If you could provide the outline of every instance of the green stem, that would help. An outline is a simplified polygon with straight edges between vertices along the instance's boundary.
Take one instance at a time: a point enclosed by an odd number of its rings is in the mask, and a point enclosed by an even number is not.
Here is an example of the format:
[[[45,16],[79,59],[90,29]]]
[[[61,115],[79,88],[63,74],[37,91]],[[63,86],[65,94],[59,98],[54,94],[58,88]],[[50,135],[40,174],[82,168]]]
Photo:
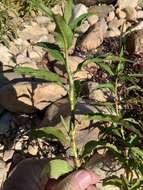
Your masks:
[[[119,114],[119,103],[118,92],[118,88],[117,90],[118,86],[118,78],[116,78],[115,85],[115,106],[117,117]]]
[[[75,94],[75,90],[74,81],[72,75],[71,69],[68,58],[68,52],[69,51],[65,50],[66,71],[67,71],[69,83],[69,88],[68,92],[70,104],[71,113],[70,124],[70,133],[71,145],[71,149],[73,153],[75,164],[76,168],[79,168],[80,166],[80,161],[78,157],[78,154],[76,142],[76,134],[75,117],[75,109],[76,103],[75,96],[76,98]]]

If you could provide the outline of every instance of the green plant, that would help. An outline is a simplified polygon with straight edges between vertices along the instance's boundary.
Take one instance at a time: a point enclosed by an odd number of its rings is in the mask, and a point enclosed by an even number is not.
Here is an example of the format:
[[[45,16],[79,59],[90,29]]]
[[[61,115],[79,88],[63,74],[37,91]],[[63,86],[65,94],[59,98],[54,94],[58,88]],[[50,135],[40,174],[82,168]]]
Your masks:
[[[70,109],[71,113],[69,122],[67,122],[61,117],[62,123],[66,130],[66,134],[55,128],[51,127],[36,129],[33,134],[38,137],[42,137],[44,136],[52,138],[56,138],[63,144],[68,143],[72,153],[75,164],[75,169],[78,169],[95,150],[99,149],[106,148],[115,155],[122,164],[125,170],[125,175],[120,178],[112,176],[112,178],[105,181],[104,184],[113,184],[120,187],[121,190],[125,189],[129,190],[138,189],[142,186],[143,151],[141,150],[142,128],[142,118],[129,117],[128,107],[130,98],[130,91],[135,91],[140,93],[142,90],[140,86],[136,83],[136,79],[142,76],[142,73],[135,74],[126,72],[126,63],[133,64],[133,62],[124,58],[124,52],[122,47],[119,57],[111,54],[93,57],[85,60],[81,63],[79,65],[76,72],[80,71],[82,67],[86,66],[89,62],[95,62],[99,67],[107,76],[106,82],[97,84],[96,89],[108,89],[112,95],[112,101],[103,103],[100,102],[96,103],[109,109],[111,114],[97,113],[93,115],[86,115],[85,118],[94,122],[98,122],[102,133],[100,141],[93,141],[89,142],[84,146],[82,151],[79,151],[76,142],[76,131],[77,129],[75,119],[75,111],[80,89],[79,87],[80,81],[75,81],[71,72],[71,68],[69,62],[69,49],[72,43],[75,30],[89,14],[82,15],[74,20],[71,20],[72,8],[73,4],[72,0],[68,0],[62,15],[56,15],[47,7],[43,4],[42,0],[32,0],[33,6],[37,7],[53,19],[56,24],[56,29],[54,35],[57,44],[51,44],[47,42],[42,42],[35,44],[44,48],[58,61],[65,65],[68,78],[68,85],[66,85],[62,79],[56,74],[50,71],[29,69],[30,68],[16,68],[14,71],[42,78],[57,83],[62,86],[67,90],[70,104]],[[61,171],[57,170],[59,174],[52,172],[52,177],[58,178],[59,176],[72,170],[64,161],[64,169]],[[61,161],[58,160],[51,163],[51,167],[56,171]],[[124,85],[126,88],[126,93],[122,93]],[[136,173],[136,178],[132,175]],[[101,121],[104,125],[100,125]],[[49,171],[49,166],[47,170]]]

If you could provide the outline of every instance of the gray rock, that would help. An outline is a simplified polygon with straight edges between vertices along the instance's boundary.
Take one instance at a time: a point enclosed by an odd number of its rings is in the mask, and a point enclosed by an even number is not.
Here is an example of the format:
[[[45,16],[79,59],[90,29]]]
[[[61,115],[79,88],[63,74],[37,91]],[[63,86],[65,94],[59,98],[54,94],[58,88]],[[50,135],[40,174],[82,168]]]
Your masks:
[[[118,0],[117,3],[117,4],[120,9],[124,9],[125,8],[130,7],[134,8],[138,6],[139,0],[131,0],[133,1],[129,0]]]
[[[83,4],[78,4],[74,6],[72,15],[72,19],[74,19],[82,15],[83,14],[87,13],[88,12],[88,8]]]
[[[114,7],[111,5],[102,5],[100,6],[95,6],[88,9],[88,12],[96,14],[99,18],[100,19],[106,18],[109,14],[110,12],[114,11]]]

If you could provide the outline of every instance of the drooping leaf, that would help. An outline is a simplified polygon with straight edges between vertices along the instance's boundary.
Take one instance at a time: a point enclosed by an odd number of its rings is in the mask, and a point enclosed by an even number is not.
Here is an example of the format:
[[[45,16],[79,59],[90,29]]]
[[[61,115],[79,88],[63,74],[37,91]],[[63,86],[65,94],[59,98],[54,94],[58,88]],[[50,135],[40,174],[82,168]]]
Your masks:
[[[37,45],[48,50],[48,51],[56,60],[61,62],[64,63],[65,63],[64,56],[61,51],[59,47],[59,46],[56,45],[51,43],[45,42],[39,42],[35,45]]]
[[[95,89],[105,89],[103,88],[110,89],[113,93],[115,90],[115,88],[113,84],[111,83],[105,83],[103,84],[97,84]]]
[[[64,146],[67,142],[68,144],[68,141],[64,133],[60,130],[56,128],[52,127],[44,127],[42,128],[36,129],[31,132],[30,135],[33,137],[40,138],[45,137],[53,139],[58,139]]]
[[[64,43],[64,47],[62,47],[60,46],[61,44],[60,42],[60,45],[57,40],[57,44],[58,43],[60,47],[61,48],[67,49],[72,45],[73,35],[72,31],[68,25],[67,23],[66,25],[66,23],[61,15],[57,14],[59,15],[54,15],[54,20],[56,24],[56,37],[58,32],[58,38],[60,33],[61,38],[60,36],[61,40],[62,38],[62,43]],[[59,40],[59,39],[60,38],[56,39]]]
[[[73,1],[74,0],[67,0],[64,10],[64,15],[63,16],[65,20],[66,23],[68,24],[72,15]]]
[[[116,74],[119,75],[123,72],[124,68],[125,61],[126,60],[122,59],[124,54],[124,50],[122,46],[122,48],[119,56],[119,62],[116,70]]]
[[[82,152],[82,157],[90,156],[94,151],[96,149],[103,146],[104,144],[105,146],[105,142],[97,141],[92,140],[92,141],[87,142],[84,147],[83,154]]]
[[[51,160],[44,169],[42,173],[44,175],[46,175],[51,178],[56,179],[57,179],[62,176],[72,171],[73,171],[73,169],[69,163],[67,161],[59,159],[54,159],[56,160]]]
[[[16,67],[14,71],[21,74],[28,75],[39,78],[50,81],[59,83],[63,83],[63,79],[57,75],[57,74],[50,71],[39,69],[41,70],[32,69],[34,68],[22,67],[18,67],[17,69]]]
[[[122,185],[122,181],[119,177],[115,176],[112,176],[108,178],[103,181],[103,186],[109,185],[113,185],[119,187],[120,189]]]
[[[72,21],[69,23],[69,25],[72,31],[75,31],[82,23],[86,18],[94,14],[92,13],[86,13],[84,14],[83,14],[75,19],[74,20],[70,20]]]
[[[46,13],[47,16],[52,17],[53,17],[53,13],[50,8],[46,6],[42,0],[31,0],[31,4],[36,8],[40,9],[42,12]]]

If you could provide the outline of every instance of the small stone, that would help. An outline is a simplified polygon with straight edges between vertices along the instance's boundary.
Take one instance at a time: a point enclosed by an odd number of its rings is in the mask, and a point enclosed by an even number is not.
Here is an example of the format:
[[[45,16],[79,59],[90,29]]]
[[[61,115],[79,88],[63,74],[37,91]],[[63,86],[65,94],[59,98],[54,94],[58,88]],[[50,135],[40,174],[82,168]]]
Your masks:
[[[138,6],[138,0],[118,0],[117,4],[120,9],[122,9],[126,8],[130,6],[130,7],[135,8]]]
[[[117,28],[113,29],[115,30],[109,30],[107,36],[109,37],[113,37],[120,36],[121,33],[119,29]]]
[[[15,145],[14,149],[17,150],[22,150],[22,142],[18,141]]]
[[[137,12],[137,17],[138,19],[142,19],[143,17],[143,10],[141,10]]]
[[[87,13],[88,12],[88,8],[83,4],[78,4],[74,6],[72,15],[72,19],[74,19],[82,15],[83,14]]]
[[[35,19],[38,24],[46,24],[50,23],[51,20],[50,17],[44,16],[37,16]]]
[[[122,19],[126,18],[126,12],[122,10],[119,8],[117,10],[116,8],[116,13],[119,18]]]
[[[113,11],[111,11],[108,16],[106,20],[108,21],[106,22],[109,22],[113,20],[115,16],[115,12]]]
[[[76,32],[79,33],[85,33],[88,29],[90,26],[88,22],[89,21],[84,21],[83,25],[82,23],[81,26],[78,28],[77,28]]]
[[[52,22],[48,24],[47,27],[48,32],[51,33],[55,31],[56,26],[54,22]]]
[[[35,145],[31,146],[33,145],[29,145],[28,148],[28,153],[33,156],[36,156],[38,152],[38,146]]]
[[[15,151],[13,150],[7,150],[4,152],[3,161],[7,162],[8,160],[12,159],[13,156]]]
[[[96,24],[98,20],[99,20],[98,15],[94,14],[96,15],[89,16],[87,19],[90,25]]]
[[[127,15],[127,20],[133,20],[133,21],[137,19],[137,13],[136,9],[131,7],[127,7],[125,10]]]

